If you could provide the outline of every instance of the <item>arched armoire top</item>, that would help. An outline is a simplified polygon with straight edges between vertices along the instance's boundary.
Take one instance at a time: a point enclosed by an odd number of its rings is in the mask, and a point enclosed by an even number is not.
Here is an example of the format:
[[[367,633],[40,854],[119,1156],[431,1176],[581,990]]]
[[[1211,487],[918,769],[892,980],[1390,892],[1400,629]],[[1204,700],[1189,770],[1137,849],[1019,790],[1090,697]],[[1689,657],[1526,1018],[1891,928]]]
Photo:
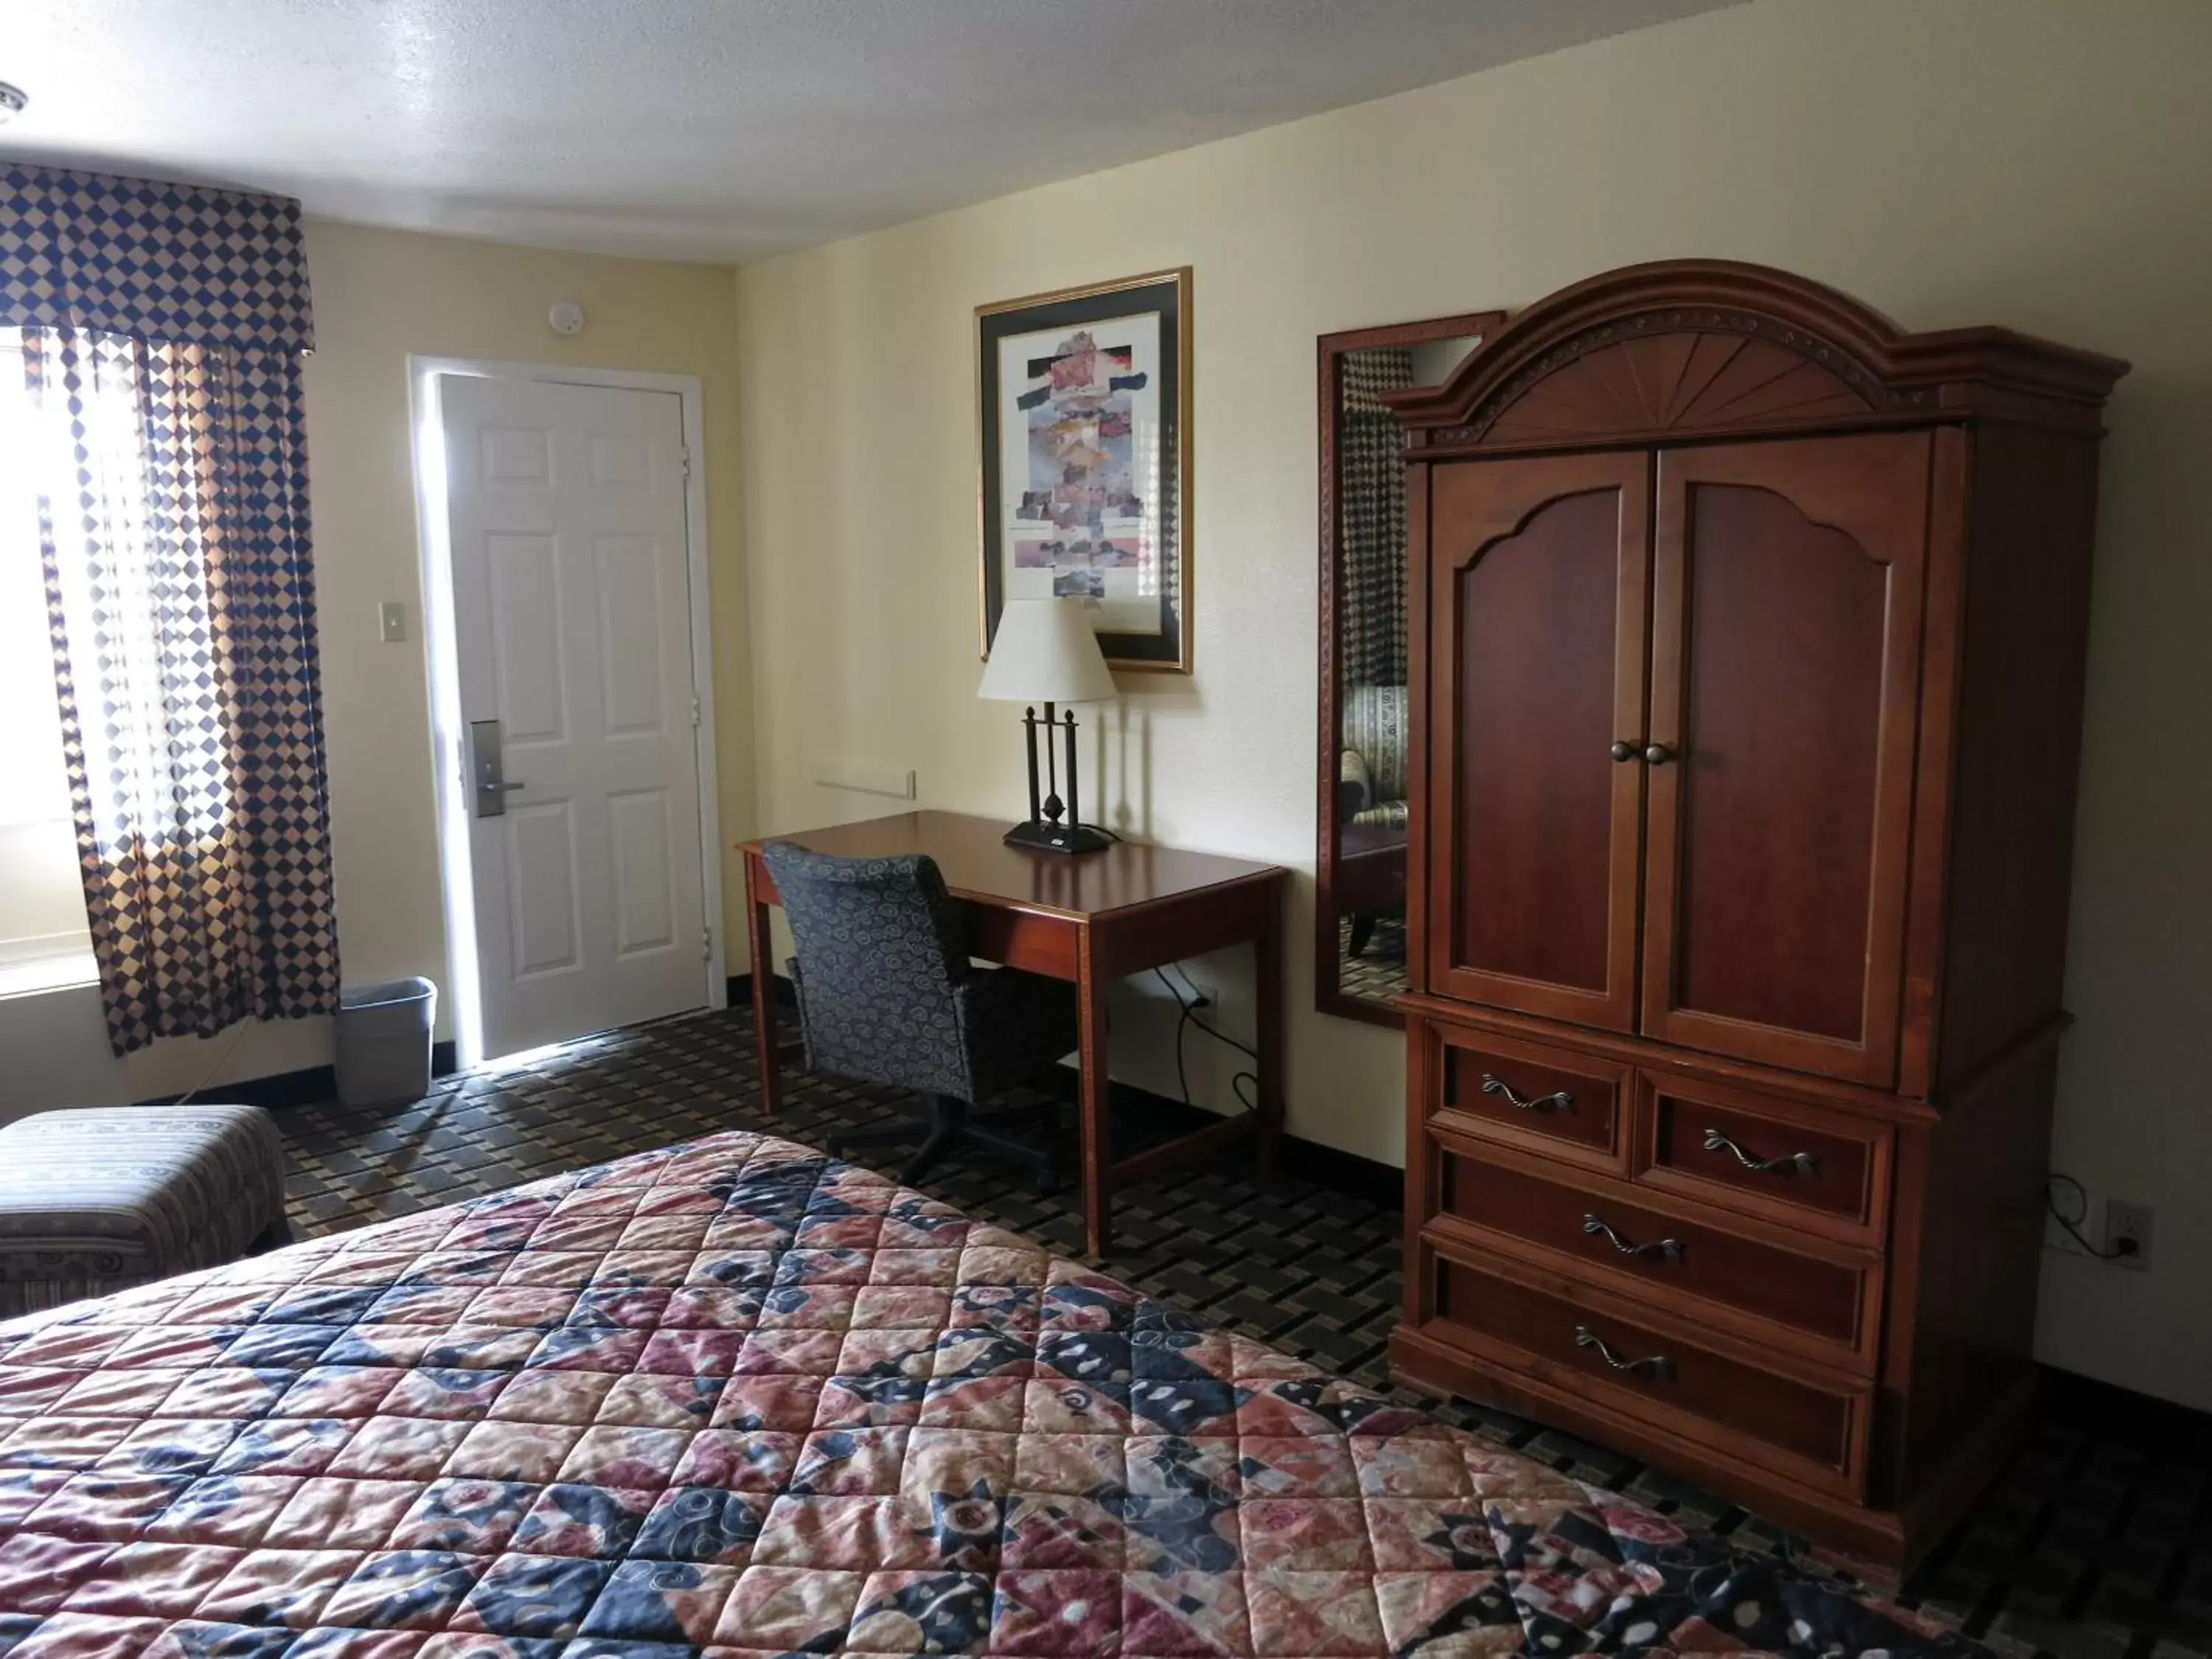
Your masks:
[[[1583,281],[1531,307],[1504,325],[1440,386],[1391,393],[1386,399],[1407,428],[1409,447],[1431,453],[1522,450],[1765,432],[1844,428],[1993,417],[2075,430],[2096,430],[2100,404],[2128,364],[1994,326],[1909,334],[1860,302],[1811,280],[1751,264],[1686,259],[1630,266]]]

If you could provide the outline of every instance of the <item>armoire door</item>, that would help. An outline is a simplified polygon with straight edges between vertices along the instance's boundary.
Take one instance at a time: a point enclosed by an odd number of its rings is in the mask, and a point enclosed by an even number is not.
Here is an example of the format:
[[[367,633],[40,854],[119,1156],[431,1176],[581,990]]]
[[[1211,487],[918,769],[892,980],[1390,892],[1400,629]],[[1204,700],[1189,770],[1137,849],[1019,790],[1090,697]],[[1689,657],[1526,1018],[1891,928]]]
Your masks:
[[[1931,444],[1923,432],[1668,450],[1659,458],[1654,561],[1644,1033],[1682,1046],[1881,1085],[1895,1079]]]
[[[1566,457],[1473,461],[1435,468],[1431,505],[1430,676],[1426,934],[1431,989],[1443,995],[1612,1030],[1633,1025],[1645,686],[1650,458],[1647,453],[1602,453]]]

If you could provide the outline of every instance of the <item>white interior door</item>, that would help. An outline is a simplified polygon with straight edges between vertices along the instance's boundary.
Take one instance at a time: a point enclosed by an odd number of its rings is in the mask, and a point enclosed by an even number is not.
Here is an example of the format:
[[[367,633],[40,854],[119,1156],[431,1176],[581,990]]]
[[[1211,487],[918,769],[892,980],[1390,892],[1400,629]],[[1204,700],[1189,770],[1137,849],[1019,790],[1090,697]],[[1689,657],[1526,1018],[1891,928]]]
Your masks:
[[[671,392],[450,374],[439,377],[446,450],[454,617],[483,1050],[489,1058],[707,1004],[710,959],[704,906],[680,398]]]

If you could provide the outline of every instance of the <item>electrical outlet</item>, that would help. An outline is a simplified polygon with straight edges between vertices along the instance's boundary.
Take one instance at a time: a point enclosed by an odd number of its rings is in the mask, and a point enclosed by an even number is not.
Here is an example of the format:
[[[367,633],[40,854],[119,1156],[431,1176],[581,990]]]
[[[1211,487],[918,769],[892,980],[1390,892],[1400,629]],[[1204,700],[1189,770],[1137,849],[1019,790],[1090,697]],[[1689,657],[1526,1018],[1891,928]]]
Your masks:
[[[2149,1270],[2154,1214],[2150,1206],[2111,1200],[2106,1202],[2104,1249],[2113,1265],[2141,1272]]]

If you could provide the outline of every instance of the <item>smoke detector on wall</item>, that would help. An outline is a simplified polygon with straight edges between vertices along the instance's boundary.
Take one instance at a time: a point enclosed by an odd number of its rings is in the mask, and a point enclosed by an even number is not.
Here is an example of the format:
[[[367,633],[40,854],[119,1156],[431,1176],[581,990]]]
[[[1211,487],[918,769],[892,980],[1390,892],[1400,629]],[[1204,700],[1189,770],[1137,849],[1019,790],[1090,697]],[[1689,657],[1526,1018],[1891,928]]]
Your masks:
[[[584,330],[585,316],[581,307],[574,301],[564,301],[553,304],[548,314],[548,322],[554,332],[564,336],[576,336]]]
[[[0,82],[0,125],[4,125],[26,107],[27,103],[27,95],[12,84]]]

